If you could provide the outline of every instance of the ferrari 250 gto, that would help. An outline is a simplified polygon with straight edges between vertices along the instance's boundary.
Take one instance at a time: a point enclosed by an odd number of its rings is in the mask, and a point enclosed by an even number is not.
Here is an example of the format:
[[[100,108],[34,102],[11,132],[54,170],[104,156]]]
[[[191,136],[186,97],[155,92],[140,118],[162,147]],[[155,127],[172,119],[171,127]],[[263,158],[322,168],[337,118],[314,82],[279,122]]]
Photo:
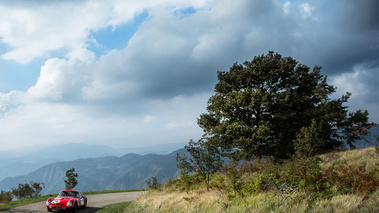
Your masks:
[[[74,190],[62,190],[57,197],[50,197],[46,202],[46,206],[48,211],[50,212],[54,210],[58,210],[58,211],[62,210],[66,210],[76,212],[77,209],[86,207],[87,203],[87,197],[82,194],[81,192]]]

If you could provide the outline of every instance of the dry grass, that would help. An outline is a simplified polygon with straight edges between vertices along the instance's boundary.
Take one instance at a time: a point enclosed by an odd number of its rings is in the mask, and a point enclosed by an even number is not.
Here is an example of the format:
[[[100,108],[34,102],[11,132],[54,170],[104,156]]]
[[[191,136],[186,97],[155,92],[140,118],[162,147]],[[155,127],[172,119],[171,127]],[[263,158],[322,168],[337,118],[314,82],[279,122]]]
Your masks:
[[[149,193],[145,194],[137,199],[134,203],[138,203],[139,207],[142,207],[144,212],[202,212],[211,210],[214,212],[221,212],[221,206],[216,205],[219,201],[219,197],[216,192],[195,191],[187,192],[183,192],[175,191],[177,192],[159,191],[150,191]]]
[[[362,196],[354,195],[355,194],[352,194],[348,195],[339,195],[335,196],[330,199],[321,199],[316,201],[311,211],[309,212],[318,212],[322,211],[323,212],[338,213],[351,212],[357,210],[362,200]]]
[[[376,153],[376,149],[375,147],[371,147],[369,148],[357,150],[351,150],[336,152],[332,152],[327,154],[321,155],[320,154],[320,158],[323,160],[320,164],[321,168],[326,169],[339,164],[348,164],[356,168],[363,165],[365,166],[366,171],[372,170],[375,166],[375,165],[378,161],[378,154]]]
[[[242,198],[228,200],[219,196],[216,191],[203,193],[199,194],[195,192],[174,192],[152,191],[135,200],[133,208],[128,208],[128,212],[141,212],[152,213],[167,212],[171,213],[184,212],[198,213],[203,212],[218,212],[223,213],[244,212],[248,213],[259,212],[326,212],[374,212],[379,210],[378,202],[379,200],[379,191],[377,191],[366,199],[361,195],[356,195],[352,194],[346,195],[338,195],[331,198],[327,198],[313,197],[309,195],[301,194],[296,194],[283,205],[279,206],[280,198],[272,193],[260,193]]]
[[[223,212],[227,213],[236,212],[289,212],[293,213],[300,212],[379,212],[379,190],[372,193],[359,195],[355,194],[338,194],[326,196],[316,192],[309,194],[302,192],[296,193],[287,200],[281,205],[282,198],[274,192],[262,192],[242,197],[237,197],[230,199],[224,194],[219,191],[215,190],[207,192],[204,188],[186,192],[174,191],[175,190],[150,191],[139,198],[128,207],[127,212],[210,212]],[[339,164],[348,164],[354,167],[365,166],[367,171],[371,171],[375,166],[378,156],[374,147],[361,150],[355,150],[336,152],[326,154],[319,157],[323,160],[320,165],[322,169],[327,169]]]
[[[129,212],[191,212],[257,212],[258,209],[267,208],[267,205],[262,206],[262,203],[266,202],[272,198],[272,195],[257,194],[256,196],[251,196],[231,201],[222,196],[216,191],[207,192],[203,191],[199,193],[194,191],[188,192],[175,192],[153,191],[150,192],[142,196],[135,201],[133,205],[138,206],[133,209],[128,209]]]
[[[283,205],[279,205],[280,198],[272,193],[260,193],[242,198],[239,198],[229,201],[218,196],[216,192],[203,193],[199,194],[195,192],[185,193],[187,192],[173,192],[151,191],[138,199],[133,203],[135,208],[129,208],[127,212],[144,212],[148,213],[169,212],[169,213],[184,212],[198,213],[203,212],[218,212],[223,213],[244,212],[248,213],[257,212],[290,212],[294,213],[299,212],[347,212],[374,212],[371,210],[379,210],[378,205],[379,191],[376,192],[366,200],[363,200],[363,196],[353,195],[341,195],[335,196],[330,199],[324,198],[312,198],[304,194],[297,194]]]

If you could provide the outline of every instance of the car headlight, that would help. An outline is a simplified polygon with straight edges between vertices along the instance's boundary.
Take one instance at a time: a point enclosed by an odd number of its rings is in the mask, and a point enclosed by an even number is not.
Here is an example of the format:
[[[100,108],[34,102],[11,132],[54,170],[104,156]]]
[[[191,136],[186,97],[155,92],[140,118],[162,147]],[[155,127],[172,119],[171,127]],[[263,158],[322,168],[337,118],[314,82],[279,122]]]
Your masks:
[[[49,201],[46,201],[46,205],[50,205],[51,201],[47,200]]]
[[[72,206],[72,202],[70,200],[67,204],[67,207],[71,207]]]

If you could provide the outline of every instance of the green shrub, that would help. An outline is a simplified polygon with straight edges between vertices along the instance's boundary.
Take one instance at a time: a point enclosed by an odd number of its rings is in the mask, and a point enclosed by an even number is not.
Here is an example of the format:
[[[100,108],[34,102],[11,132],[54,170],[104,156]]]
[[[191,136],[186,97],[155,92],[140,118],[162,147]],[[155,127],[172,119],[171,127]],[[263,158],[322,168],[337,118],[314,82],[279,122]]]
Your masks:
[[[234,193],[239,194],[237,195],[243,196],[244,194],[242,190],[242,186],[243,184],[241,178],[243,174],[243,171],[240,171],[239,168],[238,163],[234,161],[231,161],[230,163],[220,168],[219,172],[220,172],[226,176],[228,180],[229,184],[226,185],[228,191],[234,191]]]
[[[147,189],[151,189],[158,190],[160,188],[161,184],[159,184],[156,177],[154,177],[156,176],[152,177],[146,181],[147,185]]]
[[[264,185],[262,179],[263,174],[257,174],[248,178],[247,178],[242,187],[242,190],[244,194],[255,194],[260,192],[264,190]]]
[[[31,181],[30,183],[25,182],[25,184],[20,184],[19,183],[18,188],[13,187],[11,191],[12,195],[16,197],[18,199],[30,197],[35,197],[40,196],[40,193],[44,187],[45,184],[43,182],[39,183],[35,183]]]
[[[180,191],[194,190],[192,189],[202,188],[205,184],[204,177],[197,173],[194,173],[194,174],[183,176],[182,176],[177,179],[170,179],[160,187],[165,189],[166,190],[175,191],[179,190]]]
[[[12,193],[9,191],[5,191],[1,190],[0,195],[0,203],[8,203],[12,201]]]
[[[300,191],[311,192],[319,188],[323,185],[320,181],[322,181],[322,176],[321,169],[319,166],[319,159],[312,157],[308,158],[304,157],[288,160],[281,164],[268,163],[262,170],[262,184],[261,189],[265,189],[278,190],[284,183],[292,188]]]
[[[226,188],[226,176],[218,173],[216,173],[213,178],[211,182],[210,183],[210,188],[219,189],[217,190],[224,189]]]

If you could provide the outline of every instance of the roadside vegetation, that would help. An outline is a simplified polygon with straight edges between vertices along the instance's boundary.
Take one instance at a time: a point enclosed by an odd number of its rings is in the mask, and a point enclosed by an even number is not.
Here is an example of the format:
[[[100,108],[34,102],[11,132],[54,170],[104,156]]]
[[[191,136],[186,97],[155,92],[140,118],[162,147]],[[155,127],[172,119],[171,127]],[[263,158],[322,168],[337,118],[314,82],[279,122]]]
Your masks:
[[[116,204],[108,206],[107,206],[95,212],[100,213],[121,213],[125,212],[125,209],[128,209],[129,205],[133,202],[126,202],[122,203]]]
[[[208,191],[205,179],[197,173],[169,181],[158,188],[150,190],[128,206],[123,212],[379,212],[379,197],[378,148],[371,147],[366,149],[333,152],[309,158],[294,158],[279,165],[267,160],[261,160],[261,162],[247,162],[237,165],[230,164],[211,175]]]
[[[23,198],[16,200],[8,202],[1,202],[0,205],[0,211],[4,211],[21,206],[30,204],[38,202],[45,201],[50,197],[55,197],[59,194],[52,194],[48,195]],[[81,192],[85,195],[101,194],[110,193],[125,192],[138,191],[142,191],[146,189],[126,189],[124,190],[111,190],[95,191]]]
[[[9,202],[5,203],[0,203],[0,211],[5,211],[10,209],[15,208],[19,206],[27,205],[33,203],[44,201],[45,201],[50,197],[54,197],[58,195],[56,194],[52,194],[54,195],[49,195],[34,197],[24,198]]]
[[[45,198],[41,198],[41,192],[44,187],[44,183],[43,182],[39,183],[29,182],[29,184],[26,180],[24,184],[19,184],[17,188],[15,187],[11,188],[11,189],[12,190],[8,191],[1,190],[0,195],[0,211],[5,210],[19,206],[29,204],[27,203],[36,201],[34,202],[42,201],[39,199],[43,199]]]

